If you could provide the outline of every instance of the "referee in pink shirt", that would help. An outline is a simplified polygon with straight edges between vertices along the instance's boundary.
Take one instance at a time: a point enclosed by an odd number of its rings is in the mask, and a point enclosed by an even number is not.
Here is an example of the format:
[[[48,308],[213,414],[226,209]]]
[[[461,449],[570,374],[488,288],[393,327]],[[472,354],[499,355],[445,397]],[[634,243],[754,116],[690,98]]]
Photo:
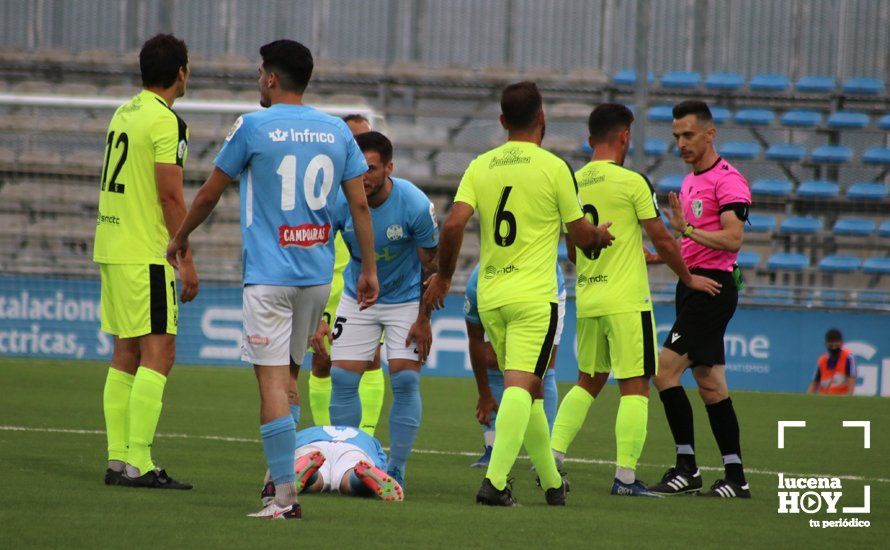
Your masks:
[[[725,478],[717,480],[703,496],[731,498],[751,498],[742,467],[739,426],[726,381],[724,343],[725,330],[736,309],[741,278],[735,259],[741,246],[751,198],[748,182],[734,167],[720,157],[713,146],[716,132],[708,105],[696,99],[678,103],[673,110],[673,134],[683,160],[694,170],[683,179],[680,195],[670,194],[670,224],[682,236],[681,247],[683,259],[693,274],[706,276],[721,284],[720,292],[715,296],[691,289],[679,281],[676,290],[676,319],[659,355],[659,367],[654,383],[659,393],[676,445],[676,465],[666,473],[660,483],[648,488],[654,492],[665,494],[696,492],[702,490],[702,478],[695,459],[693,415],[691,405],[679,378],[686,369],[691,368],[707,410],[713,434],[721,452],[725,470]]]

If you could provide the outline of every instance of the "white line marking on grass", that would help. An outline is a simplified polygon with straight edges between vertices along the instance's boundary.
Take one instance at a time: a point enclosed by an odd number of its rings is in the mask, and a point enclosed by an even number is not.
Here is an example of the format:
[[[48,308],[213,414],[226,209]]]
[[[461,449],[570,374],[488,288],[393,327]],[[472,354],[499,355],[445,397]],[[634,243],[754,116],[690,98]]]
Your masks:
[[[57,433],[87,435],[105,435],[105,430],[82,429],[50,428],[4,425],[0,425],[0,431]],[[256,444],[260,443],[259,439],[226,436],[173,433],[158,433],[156,437],[167,438],[189,439]],[[890,483],[890,479],[884,478],[870,478],[862,476],[785,472],[781,472],[785,477],[834,477],[845,480]],[[432,455],[477,457],[480,453],[465,451],[451,451],[427,449],[413,449],[412,453]],[[565,461],[571,463],[598,465],[613,467],[615,463],[609,460],[586,458],[575,458],[567,457]],[[746,468],[745,473],[775,476],[781,473],[777,471]],[[639,463],[639,467],[670,468],[668,464],[655,464]],[[723,471],[723,468],[716,467],[698,466],[703,471]],[[528,459],[523,454],[518,458]]]

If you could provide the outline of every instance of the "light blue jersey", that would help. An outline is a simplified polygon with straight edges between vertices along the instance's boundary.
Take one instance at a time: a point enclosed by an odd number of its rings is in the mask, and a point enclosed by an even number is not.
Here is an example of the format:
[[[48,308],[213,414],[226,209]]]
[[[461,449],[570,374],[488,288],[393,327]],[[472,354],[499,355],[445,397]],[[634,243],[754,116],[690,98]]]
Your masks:
[[[477,324],[481,324],[481,320],[479,316],[477,301],[477,290],[479,265],[477,264],[474,268],[466,284],[465,301],[464,308],[465,320]],[[565,291],[565,278],[558,262],[556,265],[556,272],[558,285],[557,298],[563,295]]]
[[[243,115],[237,119],[214,163],[221,170],[233,178],[243,173],[240,184],[243,275],[244,283],[288,286],[311,286],[331,283],[333,270],[332,210],[342,182],[362,175],[368,169],[365,160],[345,122],[310,107],[278,103],[264,110]]]
[[[417,301],[421,295],[421,263],[415,248],[435,248],[438,244],[438,226],[433,205],[422,191],[409,181],[398,178],[391,178],[393,187],[390,195],[382,205],[370,209],[373,228],[379,287],[378,304],[396,304]],[[356,284],[361,271],[361,259],[357,256],[359,248],[348,206],[341,192],[334,214],[334,231],[340,230],[350,251],[350,261],[344,273],[345,294],[356,299]]]
[[[385,470],[387,465],[387,457],[379,441],[370,435],[354,427],[340,426],[315,426],[298,431],[296,435],[296,448],[316,442],[342,442],[354,445],[363,451],[366,455],[372,459],[376,467]]]

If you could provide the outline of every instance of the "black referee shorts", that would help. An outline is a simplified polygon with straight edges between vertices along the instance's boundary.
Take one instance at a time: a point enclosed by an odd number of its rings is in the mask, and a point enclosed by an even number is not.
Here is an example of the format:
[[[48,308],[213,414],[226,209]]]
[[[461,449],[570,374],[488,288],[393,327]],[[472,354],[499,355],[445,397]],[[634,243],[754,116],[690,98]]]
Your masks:
[[[678,282],[675,296],[676,320],[663,345],[680,355],[688,354],[693,366],[711,366],[725,363],[724,336],[726,328],[736,309],[738,300],[738,292],[731,272],[693,268],[691,273],[708,277],[723,285],[718,296],[711,296],[707,293],[690,289],[683,282]]]

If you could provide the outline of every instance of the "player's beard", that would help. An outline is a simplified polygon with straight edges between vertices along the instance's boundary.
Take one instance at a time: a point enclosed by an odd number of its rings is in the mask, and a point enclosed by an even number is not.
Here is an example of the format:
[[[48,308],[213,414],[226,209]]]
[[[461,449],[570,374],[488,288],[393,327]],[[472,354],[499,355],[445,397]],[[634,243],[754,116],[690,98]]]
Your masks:
[[[263,95],[262,90],[260,93],[260,99],[259,103],[261,107],[266,108],[270,107],[271,105],[271,101],[268,97]]]

